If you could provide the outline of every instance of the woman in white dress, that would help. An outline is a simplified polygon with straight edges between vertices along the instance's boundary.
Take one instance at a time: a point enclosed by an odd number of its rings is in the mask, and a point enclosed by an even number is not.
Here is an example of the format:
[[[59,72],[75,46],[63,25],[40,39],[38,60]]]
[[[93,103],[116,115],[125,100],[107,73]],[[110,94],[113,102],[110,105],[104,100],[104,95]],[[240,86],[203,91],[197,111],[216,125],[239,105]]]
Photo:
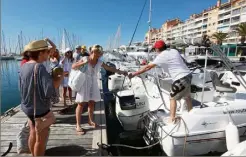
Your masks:
[[[70,87],[68,86],[68,82],[69,74],[71,70],[74,59],[72,55],[72,50],[69,48],[68,47],[65,51],[65,53],[64,57],[60,62],[61,67],[63,67],[64,73],[64,78],[62,84],[63,88],[63,92],[64,106],[67,107],[66,101],[67,89],[69,93],[69,98],[72,105],[72,91]]]
[[[103,51],[102,47],[99,45],[94,45],[91,50],[91,53],[89,57],[84,57],[77,62],[72,65],[73,70],[74,69],[78,69],[78,68],[86,74],[86,78],[84,83],[81,89],[77,94],[76,97],[76,101],[78,105],[76,109],[76,122],[77,120],[76,126],[76,130],[78,134],[82,135],[86,132],[80,127],[81,119],[81,115],[83,108],[83,107],[87,102],[88,104],[88,108],[89,118],[88,123],[89,125],[94,127],[94,128],[98,125],[93,121],[93,117],[94,107],[95,103],[101,101],[100,88],[99,90],[98,83],[98,77],[97,77],[101,67],[102,67],[107,70],[115,73],[127,75],[127,72],[118,70],[112,67],[110,67],[103,63],[103,61],[99,59],[102,55]]]

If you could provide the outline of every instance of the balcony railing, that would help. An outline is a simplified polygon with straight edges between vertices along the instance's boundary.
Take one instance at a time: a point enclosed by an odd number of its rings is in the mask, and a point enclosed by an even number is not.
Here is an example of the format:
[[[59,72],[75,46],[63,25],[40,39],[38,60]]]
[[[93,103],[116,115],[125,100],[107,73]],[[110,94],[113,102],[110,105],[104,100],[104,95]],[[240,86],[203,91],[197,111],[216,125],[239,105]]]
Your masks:
[[[221,16],[219,16],[219,20],[222,19],[226,19],[231,17],[230,13],[229,15]]]
[[[230,24],[230,22],[226,22],[218,24],[218,27],[225,26]]]
[[[240,19],[235,19],[237,20],[231,19],[231,23],[235,23],[240,22]]]
[[[229,8],[225,8],[218,11],[220,12],[223,12],[231,10],[231,7],[227,7]]]
[[[232,14],[231,12],[232,16],[240,14],[240,8],[239,10],[233,11],[232,10]]]

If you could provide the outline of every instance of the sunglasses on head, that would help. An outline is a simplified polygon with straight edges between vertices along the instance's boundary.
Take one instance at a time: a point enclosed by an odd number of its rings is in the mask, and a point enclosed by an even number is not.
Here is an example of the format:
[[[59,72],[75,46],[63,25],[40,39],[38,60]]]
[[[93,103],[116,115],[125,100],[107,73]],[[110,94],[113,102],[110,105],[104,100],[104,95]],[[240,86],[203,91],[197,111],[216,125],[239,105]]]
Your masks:
[[[99,45],[94,45],[92,48],[93,51],[97,50],[98,51],[102,52],[103,50],[103,48]]]

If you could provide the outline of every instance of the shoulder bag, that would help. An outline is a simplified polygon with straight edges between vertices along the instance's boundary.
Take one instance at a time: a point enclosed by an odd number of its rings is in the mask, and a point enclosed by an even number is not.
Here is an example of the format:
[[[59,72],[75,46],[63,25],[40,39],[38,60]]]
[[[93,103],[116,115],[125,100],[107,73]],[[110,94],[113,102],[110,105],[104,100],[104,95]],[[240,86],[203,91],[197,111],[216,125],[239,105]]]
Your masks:
[[[25,123],[18,134],[17,133],[16,139],[17,137],[17,154],[26,153],[30,153],[29,146],[28,148],[28,143],[29,133],[30,129],[28,125],[28,121],[26,122]]]
[[[44,128],[46,128],[50,126],[54,123],[55,123],[55,119],[56,120],[54,115],[52,111],[51,111],[47,114],[44,116],[39,118],[35,118],[36,114],[36,94],[37,78],[37,63],[34,68],[34,112],[35,124],[35,128],[37,132],[41,132]]]
[[[86,79],[86,73],[85,75],[86,69],[86,67],[88,63],[87,63],[81,68],[83,68],[82,70],[78,69],[72,69],[69,75],[68,85],[73,91],[78,92],[79,92],[84,83]]]

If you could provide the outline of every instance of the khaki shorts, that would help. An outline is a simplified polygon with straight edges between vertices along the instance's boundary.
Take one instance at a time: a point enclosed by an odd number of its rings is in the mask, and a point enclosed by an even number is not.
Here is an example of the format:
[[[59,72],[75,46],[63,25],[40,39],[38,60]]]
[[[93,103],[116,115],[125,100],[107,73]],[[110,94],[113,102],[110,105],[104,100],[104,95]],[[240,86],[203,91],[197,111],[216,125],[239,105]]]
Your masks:
[[[188,75],[180,79],[173,82],[171,86],[170,95],[171,99],[180,100],[182,98],[184,98],[190,96],[191,84],[192,75],[190,75],[192,74]]]

